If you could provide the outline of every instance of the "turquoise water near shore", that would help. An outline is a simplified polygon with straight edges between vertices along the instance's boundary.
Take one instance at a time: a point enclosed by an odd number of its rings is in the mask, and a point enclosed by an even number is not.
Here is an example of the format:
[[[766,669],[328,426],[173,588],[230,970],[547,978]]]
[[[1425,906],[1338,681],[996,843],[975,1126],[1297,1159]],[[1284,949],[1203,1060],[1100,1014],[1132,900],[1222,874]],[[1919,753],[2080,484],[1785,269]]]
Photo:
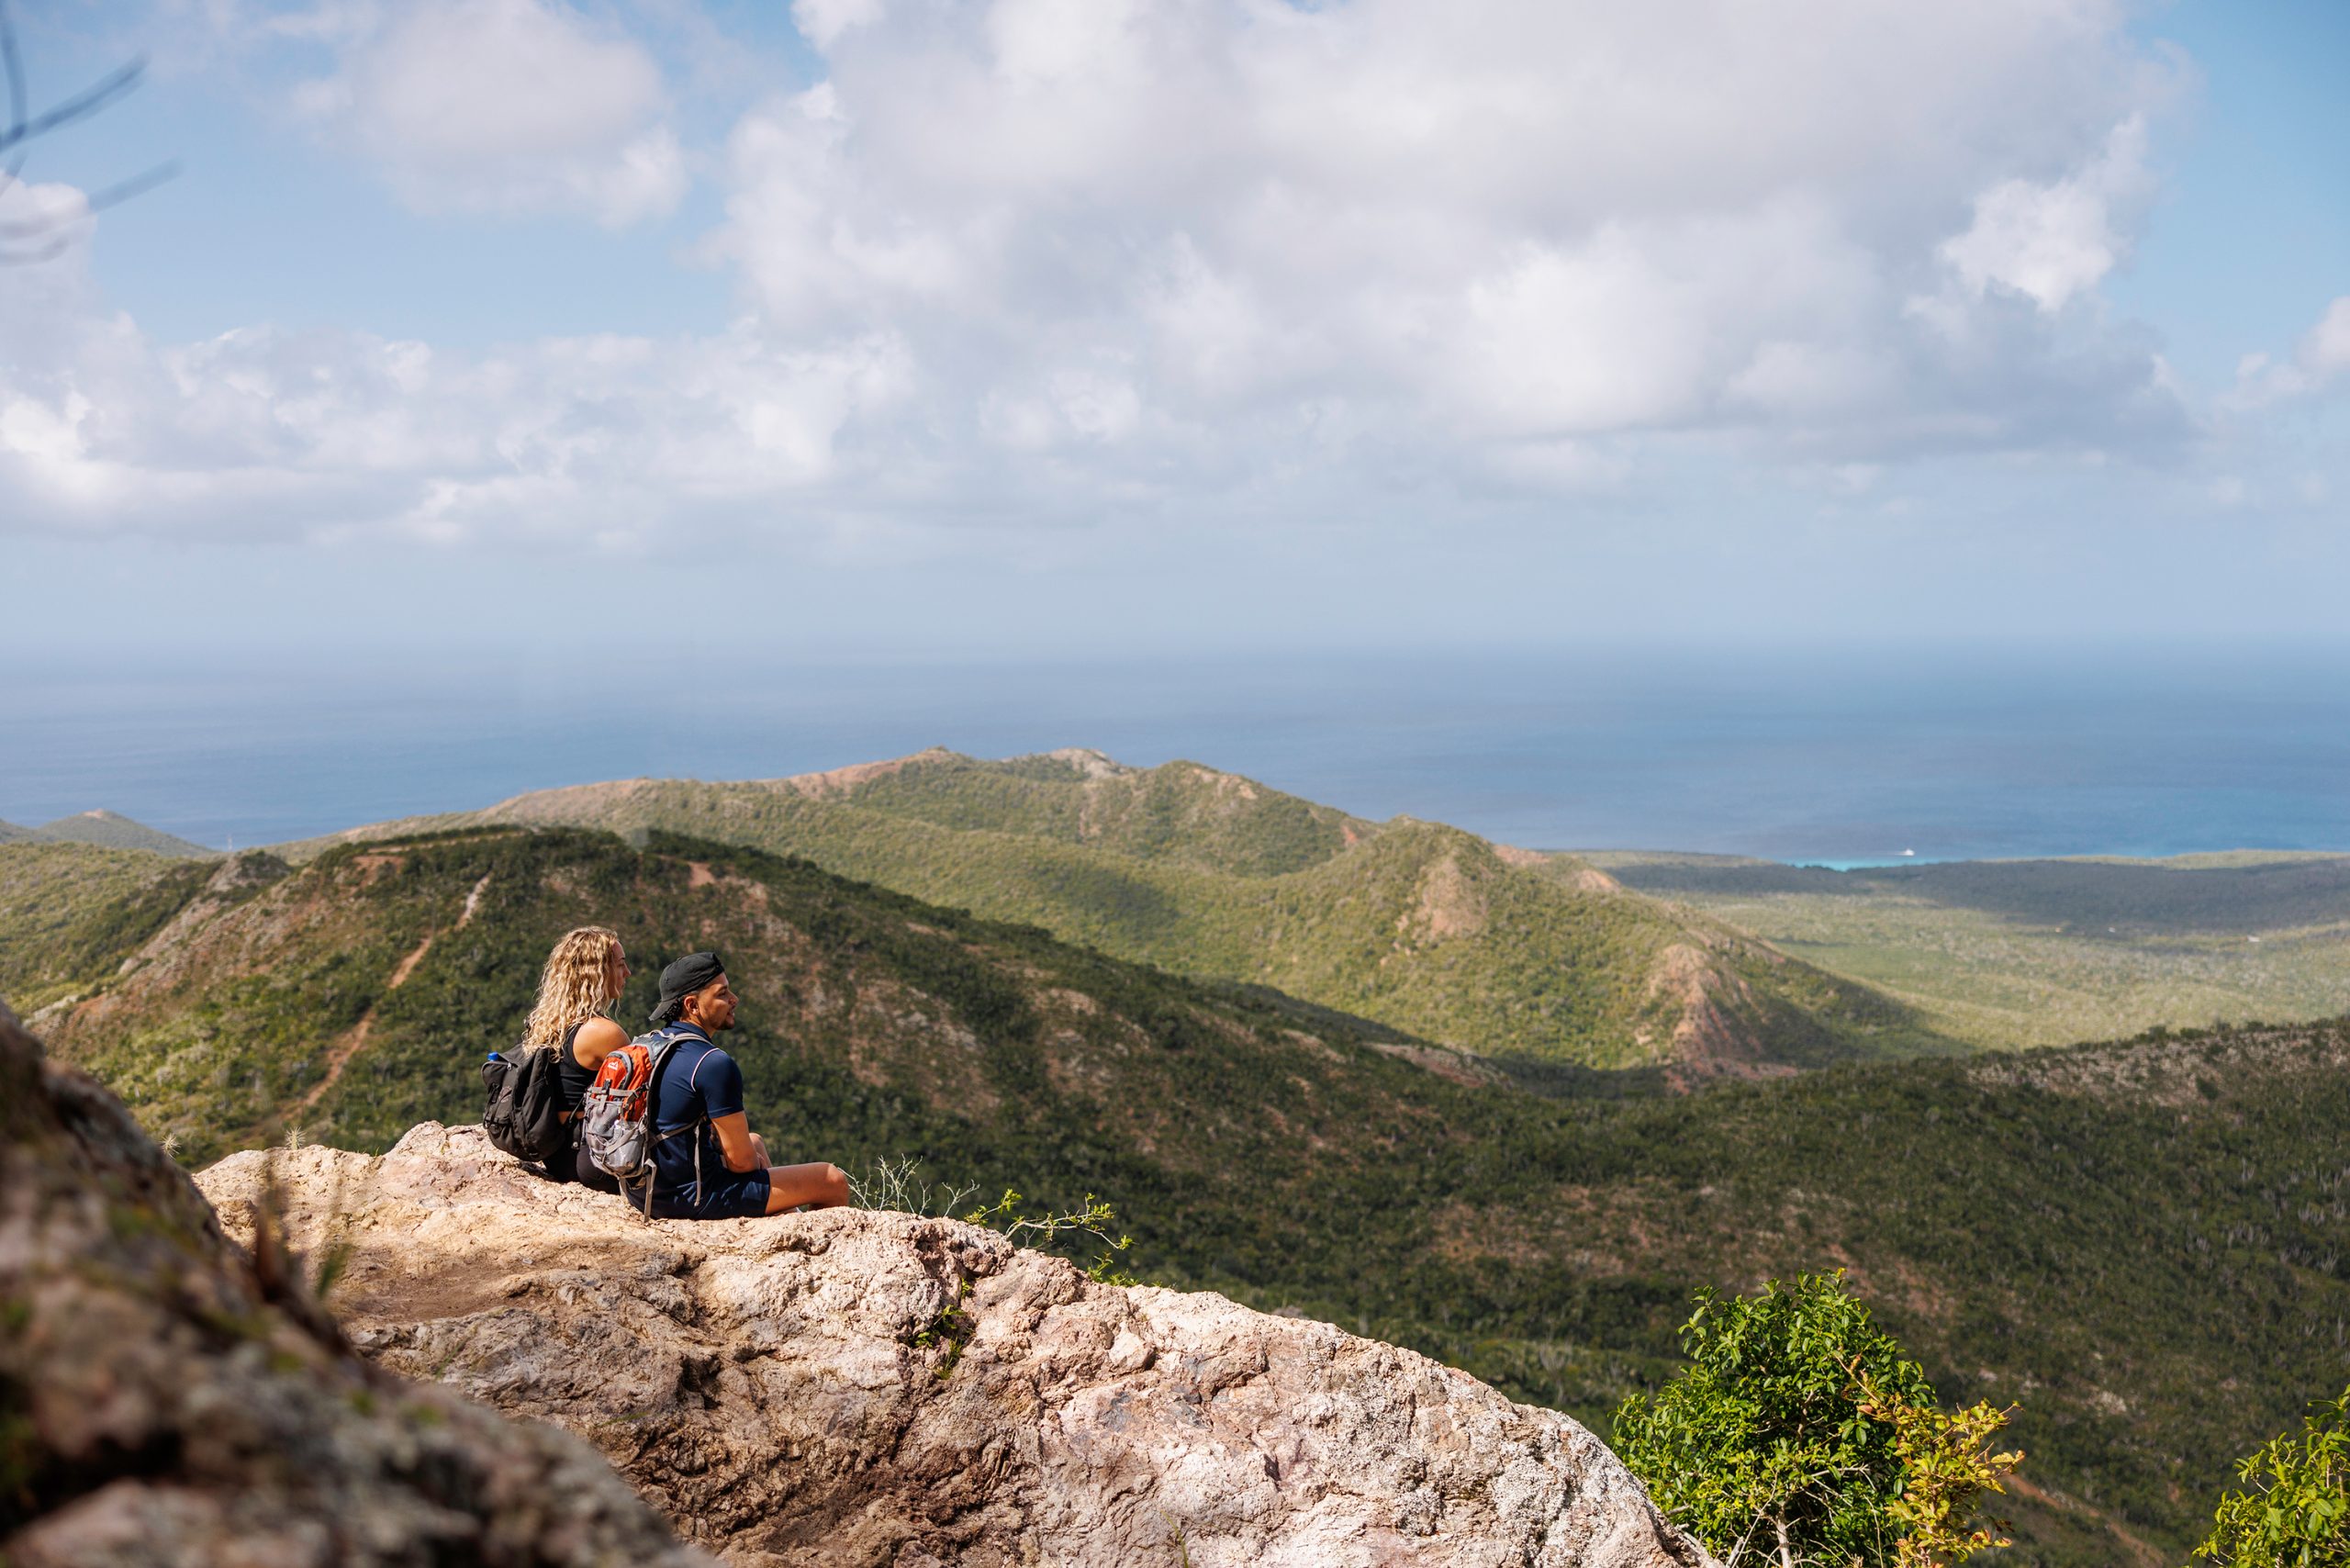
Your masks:
[[[2011,650],[1952,653],[1597,652],[900,665],[681,658],[585,675],[508,661],[110,669],[97,661],[8,671],[0,698],[0,817],[24,824],[100,805],[214,846],[273,842],[400,814],[479,806],[528,789],[640,775],[727,778],[782,776],[942,745],[984,756],[1086,745],[1134,764],[1197,759],[1377,819],[1405,812],[1530,846],[1670,848],[1830,863],[2100,854],[2154,856],[2227,848],[2350,849],[2350,655]]]

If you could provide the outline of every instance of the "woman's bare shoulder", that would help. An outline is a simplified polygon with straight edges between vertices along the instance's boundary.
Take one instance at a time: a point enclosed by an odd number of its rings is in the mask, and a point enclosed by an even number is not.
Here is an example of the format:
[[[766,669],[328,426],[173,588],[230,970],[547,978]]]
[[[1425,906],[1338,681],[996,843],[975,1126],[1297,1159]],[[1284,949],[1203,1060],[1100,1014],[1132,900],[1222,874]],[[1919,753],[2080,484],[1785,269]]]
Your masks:
[[[581,1025],[574,1042],[574,1052],[583,1058],[600,1058],[628,1042],[631,1036],[621,1025],[609,1018],[595,1017]]]

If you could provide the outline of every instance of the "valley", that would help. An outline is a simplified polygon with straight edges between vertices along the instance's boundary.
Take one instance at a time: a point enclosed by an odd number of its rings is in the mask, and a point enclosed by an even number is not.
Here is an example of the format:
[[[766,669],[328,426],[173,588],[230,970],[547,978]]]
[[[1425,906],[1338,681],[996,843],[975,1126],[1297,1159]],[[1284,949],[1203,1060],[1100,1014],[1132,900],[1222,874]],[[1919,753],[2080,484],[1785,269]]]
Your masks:
[[[1868,985],[1912,1010],[1930,1029],[1979,1048],[2004,1049],[2126,1036],[2154,1028],[2350,1014],[2350,856],[2247,852],[2150,860],[2081,859],[1959,863],[1836,871],[1719,857],[1595,851],[1554,862],[1563,878],[1596,865],[1635,890],[1700,910],[1824,969]]]
[[[189,1166],[285,1137],[375,1152],[417,1121],[474,1119],[482,1052],[512,1040],[554,935],[590,919],[616,924],[643,955],[717,946],[750,1002],[735,1036],[755,1125],[781,1148],[859,1169],[912,1158],[924,1179],[1070,1204],[1092,1192],[1115,1203],[1145,1277],[1299,1312],[1422,1350],[1605,1431],[1615,1403],[1668,1375],[1693,1291],[1839,1266],[1952,1397],[2015,1400],[2031,1492],[2017,1498],[2018,1563],[2176,1560],[2240,1453],[2344,1381],[2350,1290],[2340,1127],[2350,1115],[2350,1040],[2337,1025],[2203,1031],[2021,1054],[1853,1063],[1665,1094],[1661,1073],[1497,1062],[1269,988],[1200,981],[832,874],[808,861],[645,827],[635,845],[599,831],[488,826],[434,834],[390,832],[305,855],[177,863],[90,846],[0,846],[0,993],[47,997],[35,1020],[59,1055],[98,1073]],[[648,970],[620,1009],[633,1021],[650,1002]]]

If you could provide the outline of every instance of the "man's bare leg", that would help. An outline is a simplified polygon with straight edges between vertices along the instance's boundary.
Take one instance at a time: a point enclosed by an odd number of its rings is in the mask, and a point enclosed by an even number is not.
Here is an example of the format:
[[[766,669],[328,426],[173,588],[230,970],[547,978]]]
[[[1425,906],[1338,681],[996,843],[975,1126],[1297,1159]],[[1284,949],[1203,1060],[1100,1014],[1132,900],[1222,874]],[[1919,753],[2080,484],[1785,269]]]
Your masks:
[[[849,1203],[848,1178],[838,1167],[823,1162],[769,1168],[770,1190],[766,1213],[772,1215],[804,1204],[819,1207],[841,1206]]]

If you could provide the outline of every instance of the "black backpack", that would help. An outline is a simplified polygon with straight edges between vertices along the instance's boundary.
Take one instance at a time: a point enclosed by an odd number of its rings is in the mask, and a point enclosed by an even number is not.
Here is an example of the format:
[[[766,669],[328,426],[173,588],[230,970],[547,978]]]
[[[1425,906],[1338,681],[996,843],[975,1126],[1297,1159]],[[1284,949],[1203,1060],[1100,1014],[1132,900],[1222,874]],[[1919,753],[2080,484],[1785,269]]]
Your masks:
[[[482,1124],[495,1147],[527,1164],[548,1164],[563,1157],[570,1148],[569,1129],[561,1120],[563,1102],[555,1048],[530,1048],[520,1051],[515,1058],[493,1052],[483,1066],[482,1074],[487,1098]]]

